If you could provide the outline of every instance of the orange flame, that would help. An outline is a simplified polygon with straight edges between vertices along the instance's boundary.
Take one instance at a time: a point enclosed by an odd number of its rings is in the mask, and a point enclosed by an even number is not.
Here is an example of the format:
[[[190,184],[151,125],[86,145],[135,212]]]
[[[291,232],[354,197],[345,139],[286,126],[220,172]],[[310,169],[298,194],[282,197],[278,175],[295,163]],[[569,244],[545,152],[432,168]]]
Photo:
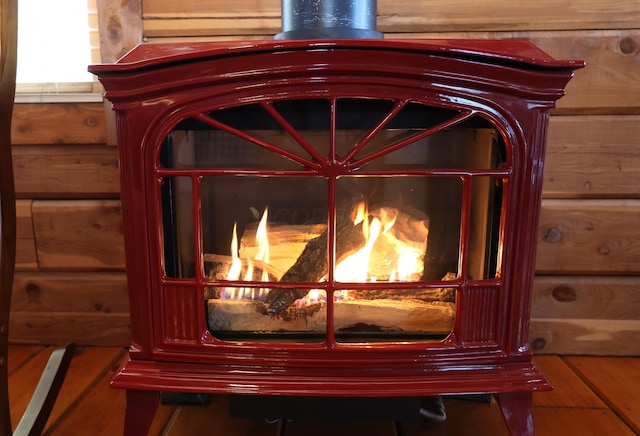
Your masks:
[[[240,299],[259,300],[264,299],[268,290],[267,288],[253,288],[245,287],[239,288],[229,287],[225,287],[222,291],[220,299]],[[267,264],[269,261],[269,249],[267,229],[268,208],[265,208],[256,233],[256,242],[259,248],[258,254],[253,259]],[[241,275],[243,267],[243,262],[239,255],[239,248],[237,232],[237,224],[234,222],[232,238],[230,247],[232,260],[230,268],[227,274],[227,280],[238,280]],[[245,281],[253,281],[254,271],[254,264],[252,259],[246,259],[246,269],[243,279]],[[260,280],[265,282],[269,280],[268,272],[263,268]]]
[[[377,254],[377,259],[384,259],[385,265],[381,279],[387,281],[401,281],[410,280],[422,271],[422,257],[424,252],[410,246],[402,246],[390,231],[397,222],[399,211],[393,208],[380,208],[370,214],[365,203],[361,202],[358,206],[353,221],[354,225],[361,224],[365,242],[364,246],[335,265],[334,277],[337,282],[375,282],[379,280],[378,273],[371,264],[372,254]],[[227,276],[228,280],[238,280],[244,271],[243,281],[254,281],[255,266],[253,260],[269,265],[269,240],[267,226],[268,208],[265,208],[256,232],[256,246],[258,250],[253,259],[242,260],[239,256],[237,230],[234,224],[231,246],[231,266]],[[244,288],[224,288],[221,298],[236,299],[264,300],[270,288]],[[326,301],[326,291],[312,288],[305,297],[295,302],[295,307],[300,307]],[[333,292],[336,301],[353,298],[347,290]],[[259,281],[266,282],[270,280],[268,272],[263,267]],[[321,281],[327,281],[326,275]]]
[[[377,277],[369,272],[369,263],[374,246],[380,235],[390,230],[395,223],[397,216],[392,214],[385,209],[381,209],[376,217],[369,219],[367,208],[365,203],[361,202],[358,207],[358,211],[354,220],[354,224],[358,224],[362,221],[362,230],[365,241],[365,246],[355,253],[349,256],[336,265],[334,276],[337,281],[346,282],[359,282],[376,281]]]

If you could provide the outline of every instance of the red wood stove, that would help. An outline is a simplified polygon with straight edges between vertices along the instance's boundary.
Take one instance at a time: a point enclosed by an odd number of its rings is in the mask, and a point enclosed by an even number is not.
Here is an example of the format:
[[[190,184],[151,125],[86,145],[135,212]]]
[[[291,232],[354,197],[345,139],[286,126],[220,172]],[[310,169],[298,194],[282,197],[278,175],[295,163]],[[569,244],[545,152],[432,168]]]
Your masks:
[[[395,397],[495,393],[512,434],[532,434],[531,393],[551,387],[533,363],[528,345],[529,318],[548,114],[581,61],[556,61],[526,41],[345,39],[249,42],[141,44],[113,65],[93,65],[117,114],[128,285],[130,297],[132,340],[128,358],[112,380],[112,386],[127,389],[126,433],[145,434],[163,391],[309,397]]]

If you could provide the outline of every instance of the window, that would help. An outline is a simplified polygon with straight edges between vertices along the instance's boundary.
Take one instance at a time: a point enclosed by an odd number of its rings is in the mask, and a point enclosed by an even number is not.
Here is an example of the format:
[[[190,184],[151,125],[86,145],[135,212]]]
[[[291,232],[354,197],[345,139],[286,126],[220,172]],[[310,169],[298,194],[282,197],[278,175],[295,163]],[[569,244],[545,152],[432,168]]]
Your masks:
[[[101,101],[101,91],[97,90],[95,78],[87,71],[87,65],[100,60],[91,57],[99,52],[92,42],[97,40],[97,25],[91,27],[91,22],[97,22],[96,0],[65,0],[58,2],[47,0],[26,0],[19,2],[18,17],[18,59],[16,85],[16,102]]]

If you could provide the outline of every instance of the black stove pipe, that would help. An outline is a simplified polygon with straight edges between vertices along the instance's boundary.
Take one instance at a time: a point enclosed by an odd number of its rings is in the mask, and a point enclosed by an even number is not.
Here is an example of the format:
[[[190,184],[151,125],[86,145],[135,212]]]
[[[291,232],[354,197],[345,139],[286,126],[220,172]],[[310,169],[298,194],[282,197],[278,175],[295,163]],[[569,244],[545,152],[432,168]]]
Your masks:
[[[278,40],[303,39],[328,39],[383,38],[383,34],[376,30],[377,6],[377,0],[282,0],[282,32],[274,37]]]

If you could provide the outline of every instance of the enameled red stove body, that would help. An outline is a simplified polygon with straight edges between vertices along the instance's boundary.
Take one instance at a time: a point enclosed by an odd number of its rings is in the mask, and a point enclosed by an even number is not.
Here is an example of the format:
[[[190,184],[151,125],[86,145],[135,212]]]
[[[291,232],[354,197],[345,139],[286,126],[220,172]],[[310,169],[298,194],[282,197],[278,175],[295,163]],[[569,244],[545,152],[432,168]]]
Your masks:
[[[220,43],[141,44],[114,65],[95,65],[89,69],[98,75],[117,115],[127,272],[130,299],[132,340],[128,359],[113,379],[112,386],[127,389],[126,433],[143,435],[153,418],[161,391],[240,394],[360,397],[420,396],[481,393],[496,393],[512,434],[532,434],[531,393],[551,387],[532,362],[528,344],[529,319],[548,114],[576,69],[584,65],[578,61],[556,61],[526,41],[414,40],[317,40]],[[207,326],[203,291],[210,283],[202,266],[196,266],[192,275],[178,277],[167,273],[161,199],[163,179],[181,176],[193,183],[193,217],[201,217],[200,184],[207,177],[223,176],[302,177],[312,173],[328,183],[326,196],[329,224],[336,213],[335,181],[348,176],[393,177],[393,169],[368,169],[355,153],[339,155],[336,144],[336,105],[342,98],[390,101],[390,114],[409,102],[444,110],[453,116],[434,125],[434,132],[475,118],[492,125],[502,140],[503,161],[494,167],[475,169],[451,167],[402,170],[401,176],[449,177],[458,180],[462,191],[460,253],[468,248],[470,184],[480,177],[489,177],[501,186],[494,273],[475,279],[465,272],[469,262],[463,253],[457,258],[458,278],[448,283],[456,292],[455,323],[446,338],[430,341],[396,340],[344,342],[336,338],[330,302],[325,336],[316,342],[219,339]],[[309,149],[310,157],[302,159],[287,154],[300,168],[280,171],[191,165],[187,168],[166,167],[159,156],[166,136],[185,119],[205,117],[216,110],[252,103],[274,113],[274,102],[290,99],[326,100],[329,113],[327,153]],[[202,223],[194,218],[195,264],[203,265]],[[412,283],[417,290],[437,285],[438,279]],[[339,287],[331,278],[322,284],[329,295]],[[329,242],[329,264],[334,261],[335,242]],[[385,120],[373,124],[372,132],[384,128]],[[282,128],[294,131],[285,121]]]

